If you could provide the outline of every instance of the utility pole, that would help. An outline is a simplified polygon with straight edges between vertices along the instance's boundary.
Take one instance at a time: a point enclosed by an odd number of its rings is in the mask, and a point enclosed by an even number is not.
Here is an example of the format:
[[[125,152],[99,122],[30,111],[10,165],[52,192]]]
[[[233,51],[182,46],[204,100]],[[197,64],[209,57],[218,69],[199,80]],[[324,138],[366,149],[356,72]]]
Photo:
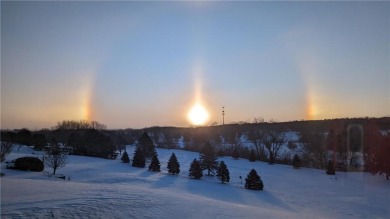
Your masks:
[[[224,121],[225,111],[223,106],[222,108],[222,114],[223,120],[223,124],[224,126]]]

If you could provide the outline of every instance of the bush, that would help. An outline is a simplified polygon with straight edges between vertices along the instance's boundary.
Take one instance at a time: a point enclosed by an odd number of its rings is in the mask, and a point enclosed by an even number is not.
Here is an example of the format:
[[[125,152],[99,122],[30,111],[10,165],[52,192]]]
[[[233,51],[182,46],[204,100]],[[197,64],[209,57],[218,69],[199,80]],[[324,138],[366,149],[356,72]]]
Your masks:
[[[129,163],[130,161],[129,157],[127,152],[125,151],[122,156],[121,159],[122,162],[125,163]]]
[[[264,186],[260,176],[257,173],[255,169],[252,169],[247,176],[247,178],[245,180],[245,188],[251,190],[263,190]]]
[[[329,160],[327,164],[326,174],[331,175],[335,175],[335,170],[333,164],[333,162]]]
[[[38,158],[34,157],[23,157],[15,159],[15,163],[13,169],[28,171],[28,170],[31,171],[39,172],[43,171],[44,167],[43,161]]]
[[[302,163],[300,158],[296,153],[293,158],[292,165],[293,167],[297,169],[301,167],[301,163]]]

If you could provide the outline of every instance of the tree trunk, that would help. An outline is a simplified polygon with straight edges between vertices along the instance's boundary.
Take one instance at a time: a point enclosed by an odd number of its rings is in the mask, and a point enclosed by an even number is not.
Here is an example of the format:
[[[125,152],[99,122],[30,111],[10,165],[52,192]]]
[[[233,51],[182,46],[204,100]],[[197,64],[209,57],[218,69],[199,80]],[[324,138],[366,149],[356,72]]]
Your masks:
[[[390,176],[387,172],[386,174],[386,179],[389,180],[390,180]]]
[[[53,168],[53,175],[55,175],[56,171],[57,168]]]

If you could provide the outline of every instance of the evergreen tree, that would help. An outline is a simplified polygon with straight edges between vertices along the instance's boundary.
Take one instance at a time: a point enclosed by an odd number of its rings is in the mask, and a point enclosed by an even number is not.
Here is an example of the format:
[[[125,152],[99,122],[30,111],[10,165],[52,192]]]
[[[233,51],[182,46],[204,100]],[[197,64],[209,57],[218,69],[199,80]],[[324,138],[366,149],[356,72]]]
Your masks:
[[[129,163],[130,161],[129,157],[127,152],[125,151],[122,156],[121,159],[123,163]]]
[[[160,164],[157,154],[157,152],[153,155],[152,160],[149,166],[149,171],[158,172],[160,172]]]
[[[301,167],[301,160],[300,158],[296,153],[293,158],[292,165],[293,167],[298,169],[299,168]]]
[[[211,174],[210,175],[211,171],[214,175],[214,171],[218,168],[218,164],[217,160],[218,158],[216,153],[214,149],[211,145],[210,143],[206,143],[202,150],[200,155],[200,159],[201,165],[203,170],[208,170],[208,174],[206,175],[210,176]]]
[[[333,164],[333,162],[329,160],[327,164],[326,174],[331,175],[335,175],[335,170]]]
[[[196,159],[195,158],[191,164],[189,171],[189,177],[196,179],[199,179],[203,177],[203,174],[201,166],[198,160]]]
[[[225,163],[223,162],[225,161],[221,161],[217,170],[217,176],[221,181],[222,184],[226,183],[224,182],[229,182],[230,178],[229,173],[229,171]]]
[[[145,158],[143,153],[140,147],[138,146],[137,146],[135,151],[134,153],[132,166],[134,167],[138,167],[143,168],[145,167]]]
[[[254,149],[251,149],[249,160],[251,162],[255,162],[256,158]]]
[[[138,139],[138,147],[140,147],[143,154],[145,158],[145,159],[150,160],[153,156],[155,152],[155,147],[153,143],[153,142],[149,136],[145,131],[142,136]]]
[[[240,155],[239,151],[237,147],[234,147],[233,151],[232,152],[232,158],[237,159],[241,156]]]
[[[179,174],[180,172],[180,165],[175,154],[173,152],[168,162],[167,167],[169,173],[175,175],[175,174]]]
[[[245,187],[246,189],[255,190],[263,190],[264,185],[260,177],[257,173],[255,169],[252,169],[247,176],[247,178],[245,180]]]

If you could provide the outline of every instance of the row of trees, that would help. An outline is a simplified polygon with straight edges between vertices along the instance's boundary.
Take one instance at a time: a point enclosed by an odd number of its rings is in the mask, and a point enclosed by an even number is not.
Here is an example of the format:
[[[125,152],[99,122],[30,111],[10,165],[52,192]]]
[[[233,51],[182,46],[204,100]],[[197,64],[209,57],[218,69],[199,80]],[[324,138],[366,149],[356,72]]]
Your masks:
[[[203,171],[207,169],[207,175],[215,174],[222,184],[226,183],[230,181],[230,174],[226,164],[222,160],[219,164],[217,160],[218,159],[217,155],[213,147],[208,143],[206,143],[202,150],[199,160],[195,159],[192,162],[189,169],[189,177],[195,179],[199,179],[203,177]],[[144,168],[146,164],[146,160],[151,159],[149,167],[149,171],[160,172],[160,164],[157,153],[152,141],[146,131],[140,138],[134,153],[132,166],[137,167]],[[249,189],[262,190],[263,188],[263,184],[260,178],[257,174],[254,168],[248,175],[246,181],[245,188]],[[168,173],[174,175],[180,173],[180,165],[175,154],[176,153],[172,153],[167,164]],[[129,163],[130,161],[129,157],[126,151],[125,151],[121,159],[125,163]]]

